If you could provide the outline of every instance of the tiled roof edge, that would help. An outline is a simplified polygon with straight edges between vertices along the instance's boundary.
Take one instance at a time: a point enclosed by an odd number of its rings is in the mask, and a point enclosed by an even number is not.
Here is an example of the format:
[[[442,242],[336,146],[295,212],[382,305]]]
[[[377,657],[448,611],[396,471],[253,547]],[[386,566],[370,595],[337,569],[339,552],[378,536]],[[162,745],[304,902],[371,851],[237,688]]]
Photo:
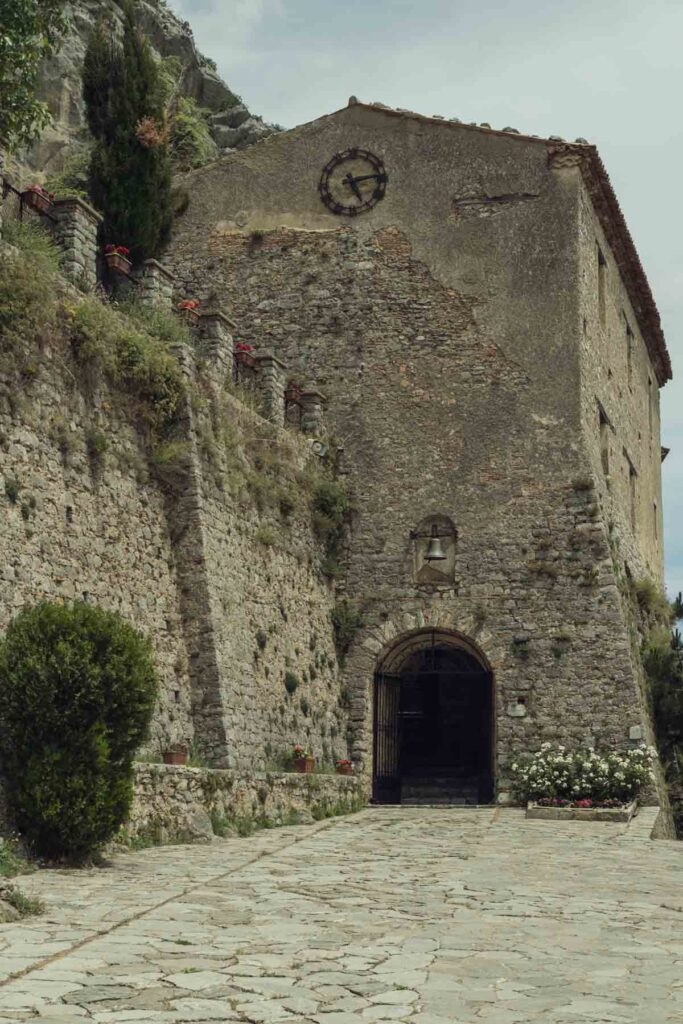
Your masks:
[[[595,146],[586,142],[565,142],[559,139],[541,138],[511,131],[497,130],[488,127],[419,114],[410,111],[390,108],[383,105],[358,102],[355,105],[391,116],[414,119],[452,128],[478,132],[545,146],[551,156],[556,153],[575,153],[591,201],[613,253],[623,279],[641,331],[647,346],[660,387],[672,378],[672,367],[662,328],[659,313],[649,283],[605,167]]]

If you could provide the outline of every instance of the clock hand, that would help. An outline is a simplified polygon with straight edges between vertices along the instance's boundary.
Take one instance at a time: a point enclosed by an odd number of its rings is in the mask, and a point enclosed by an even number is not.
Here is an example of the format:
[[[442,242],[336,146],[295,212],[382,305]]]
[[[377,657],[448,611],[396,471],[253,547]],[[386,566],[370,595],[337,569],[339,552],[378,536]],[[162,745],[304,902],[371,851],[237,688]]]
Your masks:
[[[356,176],[352,178],[356,182],[375,179],[378,180],[384,176],[378,173],[373,173],[375,174],[370,174],[362,176]]]
[[[353,192],[359,200],[359,201],[364,202],[363,197],[358,187],[357,180],[349,172],[344,179],[345,183],[347,183],[350,187]]]

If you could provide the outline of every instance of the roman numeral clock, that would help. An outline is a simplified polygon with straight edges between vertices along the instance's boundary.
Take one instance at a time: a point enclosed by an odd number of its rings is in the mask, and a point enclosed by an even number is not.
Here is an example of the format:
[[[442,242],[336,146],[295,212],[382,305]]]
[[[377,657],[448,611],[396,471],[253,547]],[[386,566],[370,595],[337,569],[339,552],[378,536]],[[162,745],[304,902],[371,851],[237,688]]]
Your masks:
[[[343,152],[335,154],[323,169],[318,188],[322,202],[336,215],[354,216],[369,211],[384,197],[388,178],[384,165],[378,157],[364,149],[352,148]]]

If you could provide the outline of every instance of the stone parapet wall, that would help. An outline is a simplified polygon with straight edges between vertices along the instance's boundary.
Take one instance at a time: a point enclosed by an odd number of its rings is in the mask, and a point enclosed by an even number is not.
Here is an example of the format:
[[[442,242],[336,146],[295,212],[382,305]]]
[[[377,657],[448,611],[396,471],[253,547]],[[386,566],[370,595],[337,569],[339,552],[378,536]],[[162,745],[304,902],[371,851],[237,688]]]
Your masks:
[[[223,834],[229,833],[245,823],[253,822],[257,828],[309,822],[316,819],[357,810],[367,802],[367,781],[359,776],[233,771],[139,763],[135,765],[135,798],[126,832],[128,839],[140,838],[160,842],[180,838],[209,840],[215,833],[214,826]]]

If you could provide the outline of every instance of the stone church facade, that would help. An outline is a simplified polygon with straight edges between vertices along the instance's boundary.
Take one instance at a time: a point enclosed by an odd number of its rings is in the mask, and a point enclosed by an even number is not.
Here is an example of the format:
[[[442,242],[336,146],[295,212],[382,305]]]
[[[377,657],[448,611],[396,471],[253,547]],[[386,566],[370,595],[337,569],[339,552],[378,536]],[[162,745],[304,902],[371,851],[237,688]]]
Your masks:
[[[363,619],[345,662],[352,758],[371,775],[377,800],[506,798],[505,764],[545,740],[574,744],[628,744],[651,735],[628,596],[630,580],[663,581],[660,461],[659,390],[672,374],[654,302],[606,172],[594,147],[428,118],[352,100],[347,108],[194,171],[179,182],[189,201],[165,260],[185,295],[222,305],[236,324],[236,339],[284,360],[293,379],[323,394],[330,439],[352,500],[340,592],[357,606]]]

